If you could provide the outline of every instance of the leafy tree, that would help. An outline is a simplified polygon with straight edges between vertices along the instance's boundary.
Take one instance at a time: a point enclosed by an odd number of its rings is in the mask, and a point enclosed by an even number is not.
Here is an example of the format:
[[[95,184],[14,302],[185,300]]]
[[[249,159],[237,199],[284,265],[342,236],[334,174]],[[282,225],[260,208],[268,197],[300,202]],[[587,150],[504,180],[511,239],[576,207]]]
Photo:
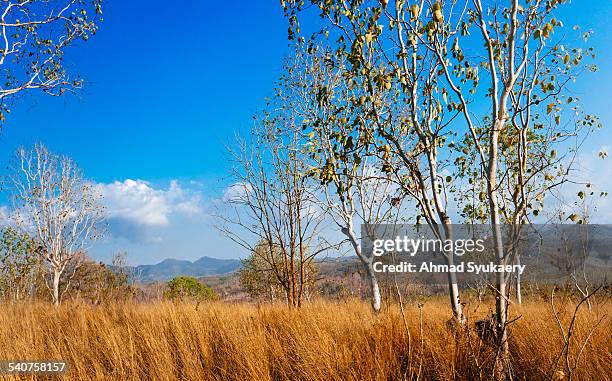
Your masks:
[[[580,46],[590,33],[574,28],[581,38],[573,42],[571,33],[561,33],[565,27],[557,12],[567,0],[489,2],[473,1],[422,1],[410,3],[405,1],[294,0],[281,2],[290,21],[290,37],[309,43],[300,33],[299,15],[308,8],[317,8],[325,23],[321,33],[315,33],[311,39],[330,41],[336,55],[350,63],[344,79],[354,87],[361,86],[371,94],[363,99],[377,123],[372,139],[386,145],[383,151],[396,160],[396,177],[406,193],[419,203],[422,218],[434,229],[442,226],[445,237],[451,237],[448,205],[453,202],[453,181],[463,177],[460,173],[465,158],[452,139],[472,141],[463,155],[476,157],[467,168],[468,177],[477,177],[484,188],[479,194],[479,206],[467,212],[476,213],[490,225],[495,249],[494,258],[499,264],[507,264],[515,256],[513,252],[505,252],[502,240],[502,224],[508,224],[513,236],[517,236],[531,213],[538,214],[543,207],[543,199],[553,188],[573,179],[574,174],[559,163],[556,149],[549,150],[551,144],[559,143],[571,157],[581,145],[562,144],[569,137],[578,137],[576,127],[598,127],[598,119],[577,109],[576,99],[566,90],[583,72],[597,70],[587,59],[595,57],[592,48]],[[499,273],[496,279],[496,335],[500,349],[495,362],[495,377],[500,380],[510,377],[508,340],[506,330],[508,314],[508,274]],[[462,319],[459,301],[450,279],[451,303],[455,317]],[[389,108],[377,102],[382,93],[396,98]],[[385,168],[394,170],[392,161]]]
[[[568,86],[585,71],[597,69],[586,61],[594,56],[592,48],[580,47],[591,33],[583,33],[578,40],[572,40],[570,32],[556,38],[555,33],[563,30],[565,24],[558,17],[557,10],[568,2],[561,0],[526,2],[515,0],[506,5],[485,3],[475,0],[462,17],[451,18],[452,4],[444,2],[447,17],[431,38],[421,40],[434,51],[437,61],[443,65],[445,85],[461,105],[461,111],[472,145],[468,152],[474,152],[477,159],[469,170],[478,173],[477,180],[484,188],[479,198],[485,205],[485,217],[491,227],[496,261],[503,266],[519,258],[515,245],[504,245],[502,231],[507,230],[511,241],[520,238],[522,226],[530,222],[530,213],[537,216],[544,207],[544,199],[553,189],[567,182],[576,181],[576,174],[570,169],[583,140],[580,130],[598,127],[597,118],[581,111]],[[498,379],[508,378],[510,370],[507,328],[509,300],[509,274],[498,273],[495,280],[496,303],[496,327],[500,350],[495,365],[495,374]],[[477,119],[471,117],[479,114],[471,96],[486,100],[488,113]],[[479,45],[485,47],[482,55],[466,54],[466,50]],[[454,31],[462,31],[453,39]],[[567,154],[560,155],[558,149]]]
[[[217,300],[219,297],[213,289],[197,280],[196,278],[188,276],[179,276],[174,278],[167,283],[168,288],[163,296],[170,299],[203,301],[212,300]]]
[[[332,65],[341,65],[341,76],[348,90],[338,116],[348,123],[334,124],[330,136],[339,136],[341,140],[351,138],[355,147],[364,147],[363,154],[377,159],[379,177],[393,182],[400,190],[397,200],[408,198],[416,208],[416,216],[412,221],[417,224],[426,223],[439,240],[453,238],[452,220],[448,209],[453,200],[449,187],[452,177],[445,173],[452,166],[451,155],[454,148],[450,142],[454,133],[453,123],[461,113],[461,106],[450,98],[450,91],[440,85],[444,77],[444,64],[436,59],[434,51],[419,40],[432,38],[435,31],[441,28],[444,16],[438,3],[425,12],[423,3],[409,7],[402,0],[394,3],[371,1],[313,0],[308,2],[318,8],[325,23],[322,31],[307,39],[301,36],[297,38],[309,47],[319,40],[321,44],[329,44]],[[461,323],[465,322],[455,273],[448,272],[449,299],[454,318]],[[306,1],[284,2],[293,30],[297,33],[299,13],[306,8]],[[346,145],[336,140],[332,146],[332,156],[342,158]],[[453,265],[454,253],[449,251],[444,254],[449,265]],[[348,187],[338,188],[340,198],[347,198]],[[320,120],[315,120],[311,126],[315,131]],[[322,91],[323,95],[333,93]]]
[[[242,260],[242,267],[239,271],[239,281],[249,295],[254,298],[265,298],[271,301],[276,300],[279,295],[285,294],[285,285],[288,284],[287,274],[283,270],[282,253],[278,250],[270,252],[270,246],[265,243],[259,243],[248,257]],[[316,281],[317,269],[313,262],[308,262],[304,271],[305,277],[304,294],[308,296]],[[297,273],[302,273],[299,268]],[[298,262],[298,266],[302,265]]]
[[[292,57],[287,60],[279,91],[283,95],[285,112],[299,116],[305,142],[304,147],[306,165],[311,169],[307,172],[317,183],[317,202],[339,229],[362,264],[369,283],[372,306],[375,312],[381,309],[381,292],[373,265],[375,257],[370,253],[361,250],[362,232],[358,229],[365,224],[381,224],[396,220],[401,202],[401,197],[397,197],[398,188],[385,170],[386,159],[377,157],[377,148],[370,137],[377,123],[369,113],[369,109],[364,100],[369,95],[361,88],[346,82],[347,62],[328,49],[313,44],[307,47],[297,46]],[[389,99],[384,97],[375,101],[388,106]],[[375,232],[370,230],[364,233],[373,241]]]
[[[83,81],[70,73],[64,59],[65,53],[78,41],[85,41],[97,31],[102,12],[102,0],[81,1],[69,0],[12,0],[2,2],[0,6],[0,32],[3,38],[0,43],[0,122],[4,120],[9,111],[9,104],[19,94],[25,91],[37,90],[53,96],[59,96],[66,92],[82,87]]]
[[[35,294],[36,279],[40,272],[39,259],[35,251],[34,242],[30,236],[24,233],[20,233],[15,229],[8,227],[3,230],[0,239],[0,292],[5,299],[9,299],[14,301],[21,300],[31,297]]]

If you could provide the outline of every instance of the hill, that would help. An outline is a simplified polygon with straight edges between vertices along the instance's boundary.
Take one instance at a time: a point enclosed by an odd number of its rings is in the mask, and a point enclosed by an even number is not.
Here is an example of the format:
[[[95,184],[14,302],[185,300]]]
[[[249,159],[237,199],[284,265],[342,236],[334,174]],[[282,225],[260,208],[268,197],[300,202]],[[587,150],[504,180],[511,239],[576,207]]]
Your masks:
[[[235,271],[240,268],[241,262],[236,259],[221,259],[204,256],[195,261],[172,259],[166,259],[159,263],[154,265],[141,265],[134,268],[135,277],[143,282],[168,280],[179,275],[185,275],[198,277],[227,274]]]

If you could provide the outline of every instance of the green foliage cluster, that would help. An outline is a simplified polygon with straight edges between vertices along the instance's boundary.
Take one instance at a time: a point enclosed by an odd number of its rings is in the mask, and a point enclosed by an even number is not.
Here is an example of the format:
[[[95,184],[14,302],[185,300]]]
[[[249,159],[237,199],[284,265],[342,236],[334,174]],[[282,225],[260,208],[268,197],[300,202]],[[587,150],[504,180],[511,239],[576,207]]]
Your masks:
[[[275,277],[274,271],[266,259],[267,258],[260,253],[266,249],[262,245],[258,245],[255,250],[248,257],[241,260],[243,266],[239,271],[239,279],[240,285],[244,288],[248,295],[254,298],[266,298],[270,300],[275,300],[276,294],[282,292]],[[282,259],[279,252],[278,259],[279,263]]]
[[[413,197],[422,204],[417,218],[433,222],[442,202],[453,202],[459,205],[463,219],[468,222],[486,222],[492,214],[489,204],[495,198],[503,222],[522,224],[543,213],[546,195],[564,183],[577,180],[570,177],[578,148],[588,134],[603,127],[598,118],[587,113],[570,87],[584,73],[597,70],[594,48],[587,45],[592,32],[575,26],[569,30],[556,12],[569,2],[563,0],[509,3],[467,2],[459,12],[454,1],[419,2],[371,0],[348,2],[340,0],[282,1],[290,26],[288,36],[306,49],[320,78],[312,82],[319,108],[327,112],[307,117],[303,127],[310,141],[308,146],[319,165],[310,171],[324,183],[336,183],[340,199],[344,199],[348,188],[343,176],[354,176],[352,170],[368,157],[377,157],[376,165],[401,186],[403,195]],[[323,21],[321,29],[309,36],[300,32],[300,15],[310,8],[317,9]],[[329,143],[333,154],[323,160],[314,156],[321,154],[321,140]],[[588,183],[577,195],[580,200],[596,193]],[[327,78],[342,77],[343,86],[332,89]],[[482,113],[475,104],[491,103],[491,107]],[[566,220],[578,222],[585,219],[572,213]],[[500,183],[488,189],[488,179]]]
[[[239,271],[239,281],[242,286],[250,297],[255,298],[265,299],[273,301],[289,292],[291,287],[291,275],[289,269],[285,267],[285,263],[283,255],[280,249],[275,245],[271,245],[276,249],[270,250],[270,245],[264,242],[259,242],[249,256],[241,260],[243,266]],[[310,291],[314,286],[318,270],[315,264],[311,259],[303,263],[296,261],[295,266],[295,274],[302,274],[301,267],[304,266],[304,288],[306,292]]]
[[[168,289],[165,291],[164,296],[169,299],[176,300],[185,300],[206,301],[219,299],[219,297],[215,291],[205,284],[197,280],[196,278],[188,276],[178,276],[169,281],[167,284]]]
[[[16,300],[22,299],[28,297],[34,291],[34,287],[39,268],[38,263],[38,257],[35,252],[34,242],[27,234],[19,232],[12,228],[8,227],[1,232],[0,241],[0,294],[5,298]]]

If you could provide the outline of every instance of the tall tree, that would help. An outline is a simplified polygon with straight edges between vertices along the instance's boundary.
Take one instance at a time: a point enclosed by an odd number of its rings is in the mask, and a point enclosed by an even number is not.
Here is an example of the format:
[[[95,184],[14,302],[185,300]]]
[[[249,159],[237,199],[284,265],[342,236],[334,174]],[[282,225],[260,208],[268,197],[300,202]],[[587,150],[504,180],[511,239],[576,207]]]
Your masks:
[[[104,210],[100,202],[100,195],[94,184],[85,180],[81,171],[71,159],[52,153],[42,144],[37,144],[32,150],[18,149],[14,172],[11,177],[16,205],[17,224],[31,233],[37,251],[49,267],[50,276],[48,281],[54,305],[59,305],[61,298],[60,282],[65,271],[69,266],[76,270],[80,260],[89,244],[99,236],[101,223],[104,217]]]
[[[219,228],[228,237],[251,253],[261,249],[262,243],[268,246],[264,252],[281,254],[266,256],[276,279],[285,292],[287,303],[290,307],[300,307],[306,292],[309,279],[307,271],[315,257],[331,247],[320,235],[320,229],[324,221],[323,215],[307,182],[307,169],[304,163],[299,131],[295,129],[294,115],[281,112],[282,103],[278,97],[273,100],[275,106],[270,106],[273,112],[264,114],[263,121],[255,123],[249,141],[239,140],[231,152],[233,163],[231,175],[234,183],[224,200],[223,209],[218,216],[221,222]]]
[[[429,223],[447,225],[449,218],[445,205],[449,200],[444,189],[457,175],[459,163],[445,167],[450,173],[446,178],[440,176],[442,147],[453,148],[456,144],[446,142],[456,134],[459,140],[469,136],[476,159],[470,169],[479,172],[485,184],[482,200],[486,202],[485,216],[492,229],[496,262],[506,264],[513,254],[504,251],[501,223],[507,222],[515,232],[526,222],[528,213],[537,208],[542,198],[560,178],[564,182],[568,176],[555,176],[555,160],[537,163],[545,138],[560,142],[567,138],[567,126],[575,127],[573,117],[575,101],[565,90],[585,70],[595,70],[595,66],[585,64],[585,58],[593,57],[592,49],[569,46],[568,33],[555,40],[555,31],[565,27],[555,14],[566,0],[532,1],[509,0],[505,3],[473,1],[381,1],[312,0],[282,2],[291,25],[290,36],[306,41],[299,33],[298,15],[314,4],[326,22],[324,32],[313,36],[330,38],[335,49],[353,65],[345,80],[364,87],[373,94],[377,91],[397,92],[407,106],[406,123],[384,123],[384,114],[375,103],[371,109],[380,122],[377,134],[387,142],[405,168],[404,172],[425,204],[421,211]],[[496,326],[500,349],[496,364],[496,378],[510,378],[507,334],[508,308],[507,274],[499,273],[496,280]],[[393,141],[404,130],[415,136],[413,149],[407,150]],[[508,172],[502,168],[501,144],[513,146],[507,152]],[[512,212],[504,206],[503,187],[511,189]],[[590,127],[597,124],[596,118],[584,114],[579,123]],[[388,116],[403,114],[388,108]],[[426,179],[428,184],[424,187],[419,179]],[[551,149],[546,155],[553,156],[557,153]],[[504,221],[504,212],[508,212],[508,221]],[[453,305],[455,316],[460,311]]]
[[[485,215],[491,227],[496,261],[503,266],[516,258],[516,242],[504,243],[504,230],[508,233],[505,238],[512,241],[519,237],[523,225],[529,223],[529,213],[537,214],[543,207],[543,199],[550,190],[572,179],[571,159],[581,144],[567,144],[570,137],[581,143],[581,126],[592,127],[598,124],[596,117],[579,112],[574,99],[568,93],[568,87],[585,69],[596,70],[595,66],[584,63],[585,58],[594,57],[590,48],[572,47],[571,32],[560,38],[554,38],[554,32],[563,28],[563,23],[554,13],[567,2],[563,0],[539,1],[525,1],[513,0],[503,3],[483,3],[479,0],[474,0],[470,3],[466,2],[464,12],[453,12],[456,2],[436,2],[429,9],[435,28],[427,35],[417,35],[419,41],[430,49],[441,68],[445,86],[459,107],[466,127],[466,134],[472,143],[468,151],[475,152],[476,160],[471,169],[484,184],[484,191],[481,198],[486,204]],[[511,378],[507,330],[509,291],[507,273],[497,273],[495,282],[496,302],[496,326],[499,350],[495,366],[495,376],[499,379]],[[561,160],[558,156],[556,146],[568,153]],[[483,54],[471,54],[472,49],[484,47]],[[484,98],[485,102],[485,112],[480,111]],[[579,36],[586,39],[589,33]]]
[[[372,225],[394,222],[397,218],[402,197],[396,197],[399,189],[383,170],[384,161],[376,157],[376,146],[370,137],[375,123],[361,99],[367,95],[358,87],[351,86],[345,81],[346,63],[327,49],[312,45],[306,48],[298,45],[285,67],[285,74],[282,80],[282,92],[287,108],[300,117],[305,143],[305,158],[310,169],[309,173],[321,186],[318,196],[322,207],[335,223],[363,265],[370,287],[372,307],[377,312],[381,307],[381,292],[373,265],[375,258],[372,254],[362,251],[361,244],[363,234],[374,240],[375,229]],[[379,102],[388,102],[383,98]]]
[[[50,95],[57,96],[82,86],[83,82],[80,78],[70,73],[64,59],[65,52],[78,41],[85,41],[97,31],[102,12],[102,0],[83,1],[69,0],[52,1],[46,0],[11,0],[0,3],[0,122],[5,119],[11,100],[23,91],[38,90]]]
[[[453,223],[449,210],[452,200],[449,185],[453,178],[444,172],[452,171],[450,158],[455,147],[448,142],[455,132],[452,124],[460,113],[460,107],[450,100],[448,89],[440,85],[444,73],[442,63],[438,62],[427,45],[419,42],[420,37],[432,35],[442,22],[440,6],[436,6],[436,20],[423,10],[423,3],[407,7],[404,2],[370,1],[349,2],[344,0],[326,1],[313,0],[309,3],[317,6],[323,19],[327,21],[321,34],[316,32],[310,39],[298,38],[308,45],[313,40],[323,40],[330,44],[335,60],[347,63],[341,77],[349,89],[360,95],[348,99],[346,113],[370,121],[362,125],[352,123],[353,131],[364,130],[361,137],[376,148],[373,152],[379,159],[381,171],[401,189],[401,197],[408,197],[416,206],[417,215],[416,224],[426,223],[437,238],[442,240],[453,239]],[[448,272],[450,306],[457,322],[464,323],[464,319],[457,281],[454,273]],[[303,2],[287,2],[284,7],[295,30],[298,24],[297,17],[303,8]],[[449,265],[454,263],[454,253],[448,250],[444,255]]]

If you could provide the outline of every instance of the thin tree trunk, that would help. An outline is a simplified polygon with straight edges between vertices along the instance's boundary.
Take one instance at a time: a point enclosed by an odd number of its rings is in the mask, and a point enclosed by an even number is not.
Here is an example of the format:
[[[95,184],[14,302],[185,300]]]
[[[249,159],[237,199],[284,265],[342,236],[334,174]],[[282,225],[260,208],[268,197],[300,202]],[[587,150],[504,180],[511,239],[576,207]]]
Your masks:
[[[463,314],[462,307],[460,302],[459,291],[457,280],[456,273],[448,271],[448,278],[449,294],[452,312],[454,317],[456,321],[462,325],[466,322]],[[444,229],[446,238],[452,241],[453,239],[453,229],[450,223],[450,219],[444,220]],[[454,263],[454,252],[451,252],[446,255],[446,261],[450,268]]]
[[[498,381],[507,381],[512,379],[509,360],[510,360],[508,339],[506,325],[508,318],[508,286],[506,280],[506,274],[499,271],[496,275],[496,324],[497,350],[494,366],[494,379]],[[494,246],[497,262],[500,265],[505,265],[505,259],[501,228],[499,221],[499,215],[497,212],[497,200],[491,200],[491,204],[495,206],[492,214]]]
[[[354,233],[351,225],[343,227],[342,231],[349,239],[357,256],[364,265],[370,286],[372,308],[375,312],[379,312],[381,308],[381,294],[380,289],[373,266],[373,258],[367,258],[363,256],[359,242]]]
[[[53,271],[53,279],[52,290],[53,304],[57,307],[60,303],[60,289],[59,291],[60,285],[61,271],[58,269],[54,268]]]
[[[520,271],[517,271],[516,280],[516,302],[520,305],[522,304],[522,300],[521,279],[521,275]],[[519,267],[521,263],[520,261],[520,257],[517,253],[516,259],[516,263]]]
[[[496,309],[498,344],[498,352],[495,363],[494,375],[496,380],[501,381],[511,380],[509,365],[509,348],[507,332],[505,325],[507,321],[508,311],[508,305],[506,297],[506,286],[505,275],[502,273],[497,273],[497,286],[499,294],[496,297]]]
[[[459,291],[457,282],[456,277],[456,273],[448,271],[449,294],[453,316],[457,321],[458,323],[463,324],[465,323],[465,319],[463,313],[462,308],[459,297]]]
[[[498,143],[499,133],[502,129],[504,124],[504,119],[507,114],[504,106],[496,116],[495,114],[496,119],[491,132],[490,143],[490,149],[488,167],[488,180],[487,184],[488,190],[490,210],[490,220],[492,228],[493,240],[496,260],[499,265],[505,265],[505,256],[502,236],[500,215],[499,211],[498,198],[497,166],[498,162]],[[496,276],[496,286],[497,290],[496,301],[496,330],[498,342],[498,352],[495,360],[494,371],[494,378],[499,381],[512,379],[509,367],[509,347],[507,339],[506,325],[508,313],[508,299],[506,279],[505,273],[498,272]],[[501,100],[500,104],[505,105],[505,100]]]
[[[371,294],[371,301],[372,307],[375,312],[379,312],[381,308],[381,294],[378,282],[373,268],[373,264],[371,263],[364,263],[366,270],[367,275],[369,279]]]

